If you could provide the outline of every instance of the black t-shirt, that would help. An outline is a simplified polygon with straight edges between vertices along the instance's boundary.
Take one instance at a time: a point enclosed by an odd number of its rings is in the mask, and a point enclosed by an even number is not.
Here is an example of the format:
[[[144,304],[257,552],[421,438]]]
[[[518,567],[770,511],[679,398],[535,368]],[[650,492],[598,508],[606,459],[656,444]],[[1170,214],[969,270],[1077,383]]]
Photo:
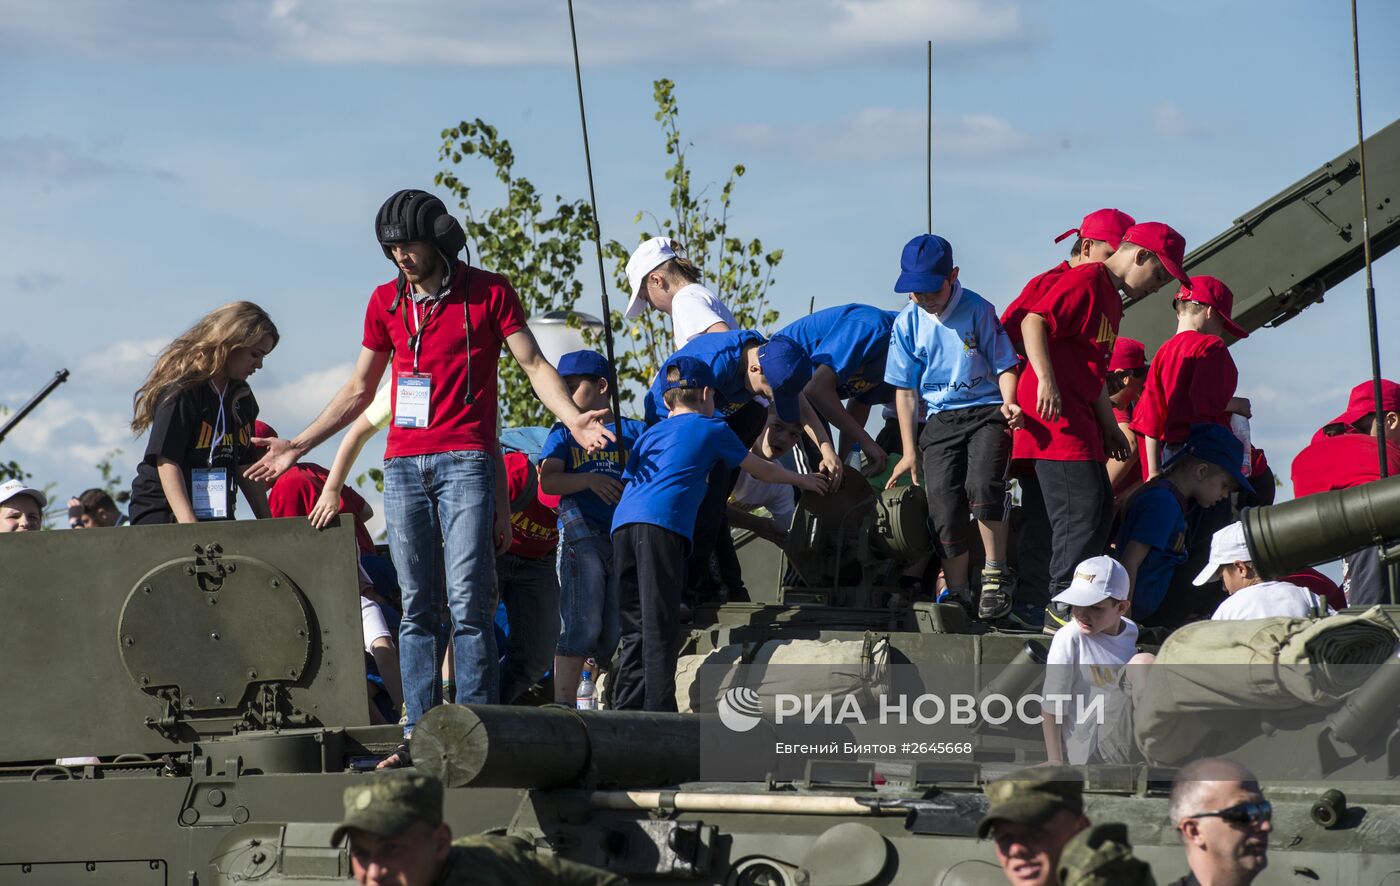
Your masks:
[[[132,523],[174,522],[173,512],[165,497],[157,470],[158,458],[164,457],[180,465],[188,493],[193,500],[193,470],[207,468],[224,469],[227,482],[225,514],[232,520],[239,467],[252,463],[251,440],[253,424],[258,414],[258,406],[250,388],[244,381],[230,381],[222,399],[209,383],[201,383],[175,395],[165,395],[156,409],[145,454],[133,482],[129,512]],[[215,428],[222,428],[221,440],[214,440]]]

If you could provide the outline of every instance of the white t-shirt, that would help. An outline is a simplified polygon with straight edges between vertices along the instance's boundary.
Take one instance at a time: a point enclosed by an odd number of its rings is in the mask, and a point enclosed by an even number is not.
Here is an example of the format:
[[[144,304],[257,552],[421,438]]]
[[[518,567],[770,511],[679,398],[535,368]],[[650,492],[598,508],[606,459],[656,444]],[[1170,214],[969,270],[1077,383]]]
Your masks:
[[[1309,617],[1332,614],[1326,603],[1306,589],[1288,582],[1267,581],[1246,587],[1232,594],[1222,602],[1212,616],[1212,620],[1244,620],[1275,617]]]
[[[732,313],[719,299],[703,286],[693,283],[679,290],[674,296],[671,307],[671,316],[676,347],[681,347],[716,323],[725,323],[732,331],[740,328]]]
[[[745,511],[753,511],[761,507],[767,509],[772,516],[776,526],[786,531],[790,529],[795,511],[795,493],[790,485],[769,483],[758,479],[744,472],[740,472],[740,477],[731,495],[730,503]]]
[[[1088,762],[1098,745],[1096,716],[1089,716],[1084,723],[1078,723],[1080,711],[1090,710],[1089,706],[1096,696],[1106,696],[1103,703],[1106,711],[1114,706],[1130,703],[1120,685],[1124,666],[1135,653],[1139,630],[1133,621],[1125,617],[1118,635],[1085,635],[1074,620],[1060,628],[1053,637],[1047,658],[1045,679],[1042,694],[1047,700],[1044,706],[1045,713],[1057,713],[1054,705],[1048,700],[1051,695],[1069,695],[1071,700],[1062,704],[1058,710],[1067,763],[1077,765]],[[1107,721],[1114,720],[1110,712]]]

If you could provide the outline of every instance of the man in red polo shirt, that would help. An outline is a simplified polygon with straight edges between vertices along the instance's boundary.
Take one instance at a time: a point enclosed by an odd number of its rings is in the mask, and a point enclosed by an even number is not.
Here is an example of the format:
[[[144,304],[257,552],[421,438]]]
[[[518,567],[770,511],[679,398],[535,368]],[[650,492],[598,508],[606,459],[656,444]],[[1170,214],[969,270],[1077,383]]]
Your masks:
[[[403,604],[399,646],[407,712],[405,736],[425,711],[442,700],[436,656],[442,602],[440,588],[446,587],[458,702],[495,703],[500,683],[492,607],[495,539],[509,539],[508,495],[495,467],[497,444],[498,357],[504,344],[526,372],[537,395],[587,449],[596,449],[613,436],[600,422],[606,411],[579,412],[558,373],[541,355],[518,298],[507,279],[456,259],[465,245],[465,233],[438,198],[422,191],[404,190],[391,196],[380,209],[374,227],[385,256],[397,266],[397,278],[374,289],[366,311],[362,349],[351,377],[311,425],[291,440],[258,440],[270,450],[248,476],[270,481],[306,452],[352,422],[369,404],[385,369],[392,363],[392,422],[385,454],[385,506],[391,552],[399,575]],[[398,766],[408,761],[406,745],[384,763]]]
[[[1126,457],[1127,442],[1116,422],[1104,383],[1122,312],[1120,291],[1132,301],[1147,296],[1173,277],[1187,282],[1181,269],[1185,241],[1176,231],[1161,223],[1143,223],[1126,231],[1119,249],[1104,262],[1089,262],[1063,272],[1050,290],[1027,301],[1020,329],[1028,364],[1018,383],[1018,402],[1023,411],[1024,426],[1013,434],[1013,459],[1029,459],[1051,529],[1050,599],[1069,585],[1075,564],[1104,551],[1111,526],[1113,499],[1105,464],[1107,457]],[[1068,613],[1052,606],[1046,608],[1045,632],[1052,633],[1068,621]]]
[[[1292,479],[1295,497],[1353,488],[1379,479],[1378,433],[1373,381],[1367,380],[1352,388],[1346,411],[1319,429],[1308,446],[1301,451],[1292,464]],[[1375,546],[1350,553],[1344,559],[1343,591],[1349,606],[1360,607],[1389,602],[1389,583]],[[1387,476],[1400,475],[1400,384],[1382,379],[1382,404],[1387,456]]]

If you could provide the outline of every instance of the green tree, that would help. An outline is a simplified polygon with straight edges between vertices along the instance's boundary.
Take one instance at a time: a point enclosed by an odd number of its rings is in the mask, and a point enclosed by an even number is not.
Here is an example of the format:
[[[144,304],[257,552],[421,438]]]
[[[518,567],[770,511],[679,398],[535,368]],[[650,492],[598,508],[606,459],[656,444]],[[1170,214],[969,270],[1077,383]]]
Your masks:
[[[592,211],[586,201],[555,196],[549,213],[539,192],[529,180],[514,173],[515,157],[509,141],[501,137],[496,128],[479,119],[443,130],[438,158],[451,164],[435,174],[435,183],[452,191],[465,215],[465,231],[474,264],[508,277],[530,316],[549,310],[573,308],[584,289],[577,273],[593,231]],[[534,395],[527,376],[510,354],[504,353],[500,362],[500,407],[503,426],[550,425],[555,420]],[[472,189],[455,168],[470,156],[480,156],[492,165],[495,178],[505,187],[504,203],[480,213],[470,201]]]
[[[448,164],[435,175],[435,183],[451,191],[465,215],[465,228],[474,263],[508,277],[529,314],[553,309],[573,310],[585,287],[579,271],[586,260],[592,260],[593,214],[587,201],[556,196],[548,210],[535,185],[514,171],[515,157],[511,147],[494,126],[479,119],[442,130],[438,158]],[[665,235],[679,241],[706,276],[704,281],[731,310],[742,327],[768,332],[779,319],[767,296],[783,250],[767,250],[758,238],[745,240],[731,233],[729,219],[735,187],[746,168],[737,163],[716,193],[709,184],[696,190],[687,156],[690,145],[681,135],[674,82],[664,78],[652,84],[666,155],[672,159],[664,177],[670,184],[669,213],[638,212],[635,221],[652,220],[656,233],[643,229],[634,242]],[[673,350],[669,316],[651,310],[635,321],[625,321],[621,310],[612,312],[615,354],[624,400],[632,404]],[[499,364],[502,425],[550,425],[554,419],[535,397],[523,371],[507,353]],[[495,178],[505,189],[503,203],[483,212],[473,202],[473,189],[460,165],[471,156],[489,161]],[[604,255],[613,260],[613,296],[624,305],[629,291],[624,268],[632,248],[615,239],[605,244]],[[584,329],[586,339],[601,351],[602,334]]]
[[[661,125],[666,156],[674,158],[664,177],[670,184],[669,215],[661,217],[643,210],[635,215],[637,224],[649,218],[657,229],[640,231],[636,244],[658,235],[673,238],[685,248],[685,253],[705,274],[704,282],[733,313],[741,328],[769,332],[780,316],[767,297],[783,253],[781,249],[766,250],[759,238],[744,240],[730,232],[729,219],[736,184],[746,171],[744,165],[736,163],[716,196],[709,185],[696,191],[686,153],[691,146],[681,135],[674,82],[664,78],[653,82],[653,97],[658,109],[654,117]],[[674,347],[669,316],[650,309],[634,321],[625,321],[622,311],[612,311],[612,329],[626,331],[615,339],[617,367],[625,400],[634,401],[636,392],[646,388]],[[614,260],[614,286],[624,296],[630,291],[624,268],[633,248],[613,239],[605,245],[605,254]]]

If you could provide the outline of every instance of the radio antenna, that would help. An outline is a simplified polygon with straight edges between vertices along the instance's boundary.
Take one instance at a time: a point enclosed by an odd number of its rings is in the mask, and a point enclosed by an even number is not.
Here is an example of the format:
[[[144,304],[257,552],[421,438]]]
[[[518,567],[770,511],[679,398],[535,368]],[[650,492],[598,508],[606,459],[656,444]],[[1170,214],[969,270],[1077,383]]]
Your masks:
[[[614,345],[611,324],[611,315],[603,254],[603,247],[592,167],[579,54],[573,5],[573,0],[568,0],[568,11],[580,117],[589,189],[590,203],[593,219],[593,236],[595,244],[604,322],[604,344],[611,371],[609,380],[615,431],[619,453],[626,453],[620,404],[620,388],[614,353]]]
[[[927,232],[933,234],[932,215],[932,67],[932,42],[930,39],[927,43],[927,76],[926,137],[926,194],[927,216]]]

